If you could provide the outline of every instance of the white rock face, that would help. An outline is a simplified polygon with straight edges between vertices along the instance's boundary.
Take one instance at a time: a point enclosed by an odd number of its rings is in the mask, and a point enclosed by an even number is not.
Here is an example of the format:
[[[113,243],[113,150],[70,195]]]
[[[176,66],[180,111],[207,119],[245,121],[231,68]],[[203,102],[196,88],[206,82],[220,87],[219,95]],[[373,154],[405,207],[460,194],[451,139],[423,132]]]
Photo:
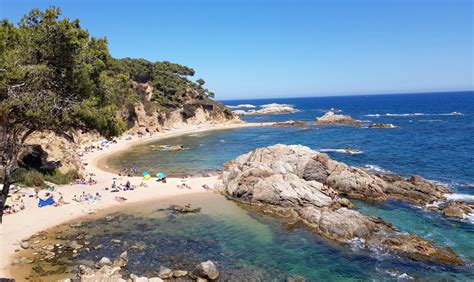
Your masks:
[[[247,111],[239,110],[233,111],[234,114],[239,115],[261,115],[280,114],[287,114],[292,113],[299,112],[299,110],[293,107],[295,106],[288,104],[279,104],[273,103],[271,104],[262,105],[259,110],[251,110]]]

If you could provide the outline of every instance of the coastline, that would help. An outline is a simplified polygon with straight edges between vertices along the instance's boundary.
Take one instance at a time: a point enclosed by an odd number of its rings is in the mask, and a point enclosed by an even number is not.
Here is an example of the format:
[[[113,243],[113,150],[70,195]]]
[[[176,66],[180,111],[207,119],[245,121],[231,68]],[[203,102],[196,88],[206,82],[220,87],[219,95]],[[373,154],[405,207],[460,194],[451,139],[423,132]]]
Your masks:
[[[71,202],[69,204],[56,207],[49,206],[44,208],[37,208],[37,199],[28,197],[24,198],[26,209],[15,214],[5,216],[0,227],[0,277],[6,278],[11,276],[9,269],[12,258],[20,246],[21,241],[38,232],[49,229],[59,225],[94,213],[123,205],[115,200],[115,196],[127,197],[126,204],[160,200],[186,194],[211,193],[201,187],[204,183],[212,187],[219,176],[201,177],[191,177],[188,183],[192,188],[191,190],[177,188],[182,178],[169,178],[166,183],[158,183],[152,179],[147,182],[148,187],[137,189],[133,191],[121,191],[113,194],[103,189],[111,185],[113,176],[117,178],[116,174],[105,170],[103,166],[105,160],[112,155],[136,145],[154,141],[176,137],[182,135],[207,131],[211,131],[250,127],[269,126],[274,123],[226,123],[222,124],[212,124],[188,125],[155,134],[149,137],[143,138],[134,137],[130,140],[125,140],[123,136],[119,138],[117,144],[112,144],[106,149],[87,154],[81,159],[86,165],[86,172],[94,173],[97,184],[92,186],[79,184],[56,186],[56,192],[61,192],[67,202],[75,195],[78,195],[84,191],[94,194],[98,192],[102,194],[102,200],[91,204]],[[123,177],[122,181],[129,180],[132,185],[138,185],[143,181],[143,177]],[[20,192],[33,193],[32,188],[22,188]]]

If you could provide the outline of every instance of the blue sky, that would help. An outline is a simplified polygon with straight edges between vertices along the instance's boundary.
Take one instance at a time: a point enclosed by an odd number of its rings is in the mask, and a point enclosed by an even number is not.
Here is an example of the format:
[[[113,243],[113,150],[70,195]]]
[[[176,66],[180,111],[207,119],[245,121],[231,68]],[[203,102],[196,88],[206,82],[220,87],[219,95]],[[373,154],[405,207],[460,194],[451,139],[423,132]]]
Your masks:
[[[17,23],[22,16],[34,7],[45,8],[51,5],[60,6],[65,17],[81,19],[82,26],[88,29],[93,36],[108,37],[111,54],[116,57],[142,57],[151,61],[166,60],[191,66],[197,71],[196,78],[203,77],[218,99],[316,96],[462,90],[473,90],[473,84],[473,0],[394,0],[258,1],[249,1],[146,0],[76,0],[51,1],[41,0],[1,0],[0,16]]]

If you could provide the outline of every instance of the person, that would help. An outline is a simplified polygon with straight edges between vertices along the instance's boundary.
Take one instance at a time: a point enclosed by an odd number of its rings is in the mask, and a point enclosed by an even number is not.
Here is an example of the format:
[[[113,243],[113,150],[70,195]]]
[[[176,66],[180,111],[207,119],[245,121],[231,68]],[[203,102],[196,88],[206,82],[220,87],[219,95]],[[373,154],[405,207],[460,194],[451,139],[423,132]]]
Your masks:
[[[40,191],[39,187],[35,187],[34,190],[35,194],[35,198],[38,198],[39,196],[39,191]]]
[[[205,184],[201,186],[203,187],[201,188],[208,190],[210,190],[212,188],[210,187],[206,184]]]
[[[131,185],[130,181],[127,181],[125,187],[126,189],[124,190],[130,190],[131,189]]]
[[[115,197],[115,200],[119,202],[120,203],[121,203],[127,200],[125,197],[124,197],[119,196]]]
[[[114,180],[111,187],[112,189],[116,189],[117,188],[116,183]]]

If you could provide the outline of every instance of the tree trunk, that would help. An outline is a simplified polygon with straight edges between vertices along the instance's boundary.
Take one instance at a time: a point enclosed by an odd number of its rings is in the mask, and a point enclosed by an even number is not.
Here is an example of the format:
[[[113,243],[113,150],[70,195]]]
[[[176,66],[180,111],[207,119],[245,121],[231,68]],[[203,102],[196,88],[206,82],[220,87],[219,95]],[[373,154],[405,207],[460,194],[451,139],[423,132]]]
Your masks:
[[[0,224],[2,224],[3,220],[3,214],[4,208],[9,192],[10,187],[12,182],[12,177],[11,175],[12,169],[11,165],[7,165],[4,169],[4,176],[3,187],[0,196]]]

